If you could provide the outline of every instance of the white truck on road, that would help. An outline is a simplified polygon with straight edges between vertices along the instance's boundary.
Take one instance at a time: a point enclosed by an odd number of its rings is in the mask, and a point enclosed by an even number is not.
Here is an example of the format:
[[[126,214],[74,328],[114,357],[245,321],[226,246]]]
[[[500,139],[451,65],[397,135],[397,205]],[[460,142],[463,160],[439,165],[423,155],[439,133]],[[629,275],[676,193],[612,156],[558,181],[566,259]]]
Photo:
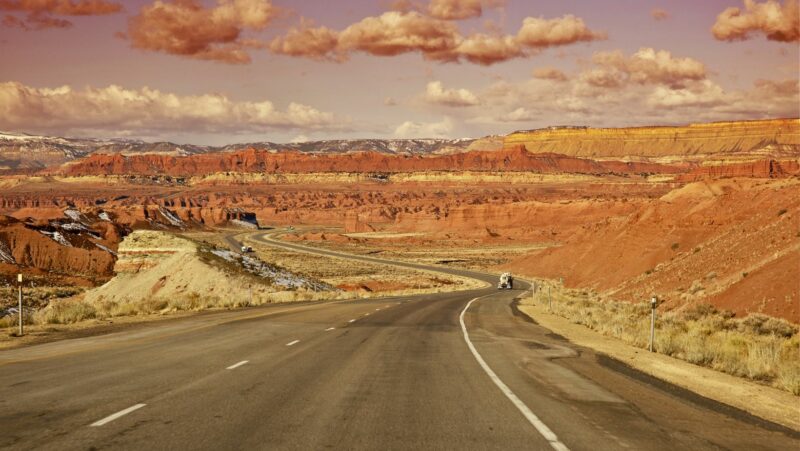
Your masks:
[[[513,277],[510,272],[506,272],[501,274],[500,278],[497,289],[513,289]]]

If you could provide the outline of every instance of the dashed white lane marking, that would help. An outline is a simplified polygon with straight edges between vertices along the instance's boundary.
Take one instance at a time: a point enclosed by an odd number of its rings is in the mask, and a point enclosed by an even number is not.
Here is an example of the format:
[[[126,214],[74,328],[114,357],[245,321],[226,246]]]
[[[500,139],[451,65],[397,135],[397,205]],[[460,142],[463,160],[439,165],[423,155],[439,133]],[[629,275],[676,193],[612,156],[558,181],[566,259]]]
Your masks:
[[[295,340],[293,341],[292,341],[286,344],[286,346],[292,346],[300,342],[300,340]]]
[[[330,331],[335,329],[335,327],[330,327],[326,329],[324,330],[326,331]]]
[[[244,360],[237,363],[226,368],[226,369],[231,370],[232,370],[248,363],[249,362],[248,360]]]
[[[137,404],[128,408],[115,413],[95,422],[90,425],[92,427],[97,427],[102,426],[121,417],[141,408],[146,406],[146,404]]]
[[[525,417],[544,438],[548,441],[552,448],[558,451],[569,451],[568,447],[558,439],[557,435],[533,413],[530,409],[497,375],[488,365],[479,353],[471,341],[464,320],[464,316],[471,304],[481,298],[475,298],[469,301],[461,313],[459,319],[464,338],[471,352],[482,368],[494,383]]]
[[[364,316],[368,316],[371,314],[369,313],[365,313]]]
[[[352,319],[347,322],[352,323],[356,321],[356,319]]]
[[[380,308],[376,308],[375,311],[379,311],[382,309]]]

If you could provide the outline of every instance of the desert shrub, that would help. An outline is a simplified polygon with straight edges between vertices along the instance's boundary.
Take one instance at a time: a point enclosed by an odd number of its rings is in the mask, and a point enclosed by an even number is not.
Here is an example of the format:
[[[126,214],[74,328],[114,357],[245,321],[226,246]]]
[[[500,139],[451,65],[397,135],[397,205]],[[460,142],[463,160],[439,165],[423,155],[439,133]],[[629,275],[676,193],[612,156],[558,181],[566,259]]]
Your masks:
[[[65,300],[61,301],[56,301],[52,302],[45,308],[36,313],[35,318],[35,322],[41,324],[70,324],[96,317],[97,312],[94,306],[87,302],[80,300]]]
[[[681,311],[665,312],[658,315],[655,347],[654,351],[733,375],[769,384],[800,396],[800,335],[796,326],[784,320],[755,313],[743,319],[736,319],[732,312],[718,309],[711,304],[695,304]],[[646,348],[649,343],[650,309],[646,303],[630,303],[594,300],[564,290],[553,294],[552,312],[579,324],[584,325],[605,335],[614,337],[634,346]],[[531,301],[547,306],[546,296]]]
[[[774,335],[787,338],[792,336],[798,332],[797,327],[786,321],[781,319],[775,318],[760,314],[751,314],[739,323],[740,330],[754,334],[761,335]]]

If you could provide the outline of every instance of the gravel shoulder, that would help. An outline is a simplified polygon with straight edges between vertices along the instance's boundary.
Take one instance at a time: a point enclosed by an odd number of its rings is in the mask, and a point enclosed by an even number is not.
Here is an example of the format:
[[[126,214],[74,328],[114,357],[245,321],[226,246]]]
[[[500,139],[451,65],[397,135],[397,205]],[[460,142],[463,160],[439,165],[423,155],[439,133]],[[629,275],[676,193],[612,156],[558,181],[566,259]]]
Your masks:
[[[604,336],[581,325],[575,324],[564,318],[548,313],[544,306],[519,304],[518,309],[542,326],[566,338],[576,344],[590,348],[614,358],[635,369],[703,396],[731,406],[772,422],[800,431],[800,398],[789,393],[689,363],[660,354],[652,353],[623,343],[618,340]]]

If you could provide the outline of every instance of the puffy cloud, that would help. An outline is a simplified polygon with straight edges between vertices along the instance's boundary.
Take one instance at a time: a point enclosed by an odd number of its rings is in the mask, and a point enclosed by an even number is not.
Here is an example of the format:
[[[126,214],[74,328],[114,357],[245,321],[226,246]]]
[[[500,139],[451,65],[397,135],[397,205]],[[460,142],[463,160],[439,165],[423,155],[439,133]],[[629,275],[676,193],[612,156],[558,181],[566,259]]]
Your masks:
[[[668,108],[694,106],[697,107],[707,107],[723,105],[726,102],[725,93],[721,87],[708,80],[707,80],[678,89],[672,89],[662,86],[657,86],[647,100],[651,106]]]
[[[588,42],[608,39],[606,33],[591,31],[582,19],[571,15],[566,15],[559,18],[549,19],[529,17],[525,18],[516,38],[518,44],[537,49],[573,44],[581,42]]]
[[[339,38],[339,48],[345,51],[358,51],[378,56],[392,56],[416,51],[422,53],[426,59],[437,60],[450,60],[454,59],[453,52],[456,47],[460,38],[457,28],[454,24],[426,16],[414,11],[404,13],[395,11],[390,11],[376,17],[368,17],[348,27],[341,32]]]
[[[505,5],[505,0],[431,0],[427,10],[432,17],[445,20],[459,20],[480,17],[483,13],[483,8],[501,7]]]
[[[524,107],[518,107],[518,108],[502,116],[501,119],[502,121],[515,122],[528,122],[534,120],[535,116],[533,112]]]
[[[662,21],[667,19],[670,17],[670,13],[667,11],[661,8],[656,8],[651,11],[651,16],[654,20],[658,21]]]
[[[300,26],[291,28],[285,36],[274,38],[270,43],[269,48],[273,53],[294,56],[302,56],[319,60],[332,60],[341,61],[346,57],[341,53],[336,52],[338,41],[338,33],[326,27],[313,27],[309,21],[301,20]]]
[[[477,96],[467,89],[445,89],[441,81],[434,81],[427,84],[424,100],[431,104],[453,107],[465,107],[478,105],[480,102]]]
[[[4,16],[2,24],[7,27],[17,27],[27,30],[53,28],[66,28],[73,26],[71,22],[65,19],[51,16],[88,16],[112,14],[122,11],[122,4],[104,0],[0,0],[0,11],[27,13],[24,19],[9,14]]]
[[[618,87],[629,81],[640,84],[663,84],[677,89],[683,87],[687,81],[694,81],[706,79],[707,74],[704,64],[692,58],[681,58],[675,57],[668,51],[657,51],[651,48],[643,48],[627,58],[621,51],[599,52],[593,56],[593,61],[598,67],[583,72],[581,78],[590,85],[598,87]]]
[[[326,130],[344,130],[349,121],[306,105],[291,102],[285,111],[278,110],[271,101],[239,102],[220,94],[208,94],[183,96],[148,88],[128,89],[113,85],[102,88],[88,87],[82,90],[75,90],[68,86],[53,88],[34,88],[15,82],[0,83],[0,128],[63,134],[99,133],[108,134],[126,134],[131,131],[143,136],[156,136],[167,132],[255,133],[278,129],[295,129],[303,131]]]
[[[446,138],[450,136],[454,129],[454,122],[450,117],[445,117],[441,122],[423,123],[407,121],[398,126],[394,131],[394,135],[399,138]]]
[[[510,36],[494,36],[483,34],[475,34],[464,39],[458,46],[455,51],[456,54],[463,57],[470,62],[482,65],[488,65],[524,56],[525,55],[514,37]]]
[[[729,7],[719,14],[712,28],[712,32],[716,39],[727,41],[745,40],[751,38],[753,34],[763,33],[768,40],[783,42],[800,42],[800,9],[798,0],[788,0],[782,5],[774,0],[769,0],[763,3],[759,3],[753,0],[744,0],[745,10],[737,7]]]
[[[345,60],[350,53],[361,52],[376,56],[392,56],[415,52],[421,53],[425,59],[442,62],[459,62],[465,60],[474,64],[487,65],[533,55],[546,48],[604,39],[606,34],[591,31],[581,19],[570,15],[554,19],[526,18],[517,35],[510,35],[477,33],[463,36],[453,22],[426,15],[401,5],[401,9],[365,18],[339,32],[322,27],[313,29],[302,22],[300,27],[291,29],[285,36],[274,39],[270,46],[272,53],[340,61]],[[493,0],[480,2],[479,5],[500,4]]]
[[[240,37],[245,30],[263,30],[277,13],[270,0],[219,0],[215,8],[206,8],[197,0],[176,0],[172,2],[157,1],[141,8],[140,14],[129,19],[128,35],[134,48],[184,56],[197,59],[212,60],[234,64],[249,63],[251,59],[246,49],[263,47],[258,41]]]
[[[542,67],[534,70],[532,74],[534,78],[542,80],[549,80],[563,82],[569,79],[567,75],[563,72],[555,68],[549,67]]]

